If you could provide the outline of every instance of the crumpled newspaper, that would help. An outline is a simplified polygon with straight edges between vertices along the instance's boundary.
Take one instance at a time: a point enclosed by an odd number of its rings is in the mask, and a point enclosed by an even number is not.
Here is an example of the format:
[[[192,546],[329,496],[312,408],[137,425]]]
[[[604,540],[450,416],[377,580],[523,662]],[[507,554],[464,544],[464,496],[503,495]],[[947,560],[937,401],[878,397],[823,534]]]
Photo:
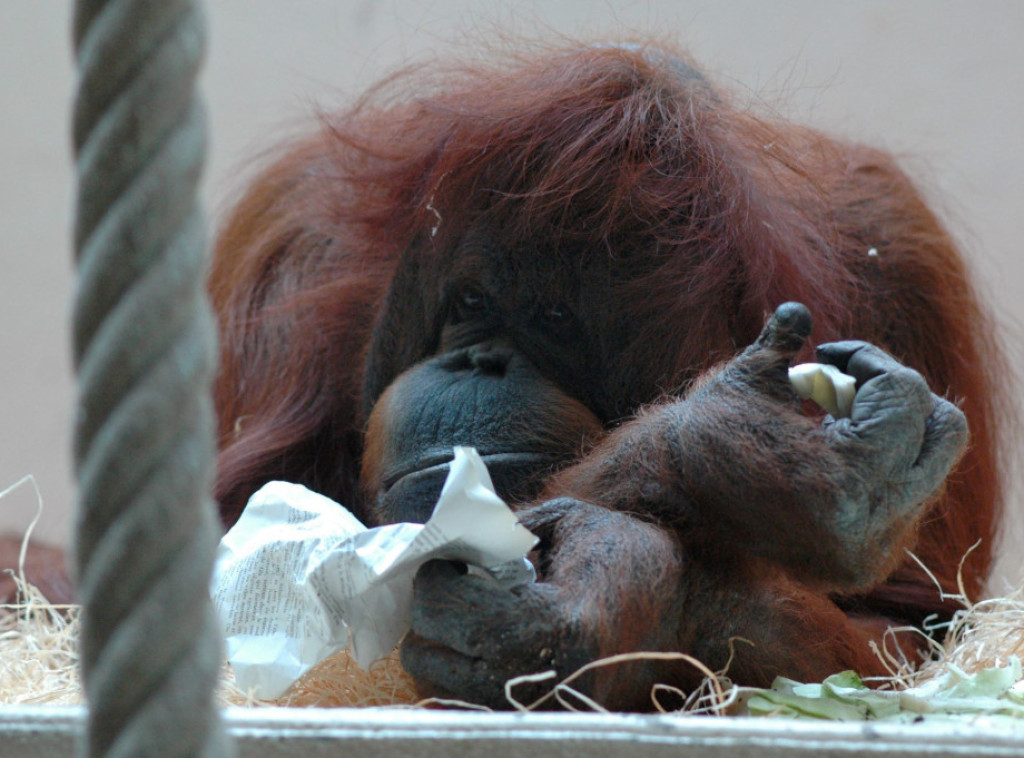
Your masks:
[[[507,587],[534,581],[533,567],[525,557],[537,541],[495,493],[485,465],[473,448],[455,448],[455,457],[433,514],[426,524],[403,523],[368,529],[341,505],[300,485],[272,481],[253,495],[240,518],[220,542],[210,593],[224,623],[227,652],[238,686],[262,698],[277,698],[314,665],[351,644],[352,657],[363,668],[390,653],[410,626],[413,576],[421,565],[431,559],[457,560],[482,569]]]

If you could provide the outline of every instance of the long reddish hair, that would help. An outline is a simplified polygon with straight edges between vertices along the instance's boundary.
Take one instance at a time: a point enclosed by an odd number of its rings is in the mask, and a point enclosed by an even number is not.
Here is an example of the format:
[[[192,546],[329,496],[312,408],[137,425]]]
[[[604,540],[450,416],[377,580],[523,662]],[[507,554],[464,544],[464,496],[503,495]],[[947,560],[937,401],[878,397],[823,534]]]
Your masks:
[[[966,587],[977,595],[987,572],[1000,508],[1000,432],[1005,408],[995,333],[951,237],[889,155],[738,108],[679,55],[640,46],[581,45],[429,71],[409,69],[383,82],[347,111],[323,117],[318,131],[290,146],[258,176],[220,231],[209,285],[222,328],[222,369],[217,387],[221,451],[218,492],[227,521],[233,519],[251,492],[270,477],[295,479],[359,509],[357,478],[362,446],[364,366],[373,323],[400,259],[414,249],[418,267],[429,268],[431,255],[448,248],[477,216],[486,212],[511,239],[556,238],[588,255],[610,255],[632,274],[617,306],[645,331],[615,357],[625,412],[682,386],[756,337],[765,315],[786,299],[804,302],[815,316],[814,341],[856,338],[875,342],[927,376],[934,391],[960,402],[972,429],[971,447],[924,523],[916,553],[946,590],[954,590],[961,557],[981,541],[962,566]],[[939,609],[938,591],[915,563],[909,562],[864,602],[912,616]]]

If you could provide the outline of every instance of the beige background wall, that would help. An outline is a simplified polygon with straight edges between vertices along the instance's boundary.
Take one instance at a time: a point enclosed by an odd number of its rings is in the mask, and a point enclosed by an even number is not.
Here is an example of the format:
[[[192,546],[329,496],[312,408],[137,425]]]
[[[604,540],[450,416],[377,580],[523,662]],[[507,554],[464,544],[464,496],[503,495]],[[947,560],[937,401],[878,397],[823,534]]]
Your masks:
[[[901,2],[649,0],[645,2],[588,2],[584,0],[209,0],[210,54],[203,81],[211,118],[212,145],[205,189],[211,207],[223,202],[248,155],[303,122],[313,103],[338,103],[401,62],[487,38],[499,29],[536,36],[559,34],[609,39],[644,30],[676,35],[721,82],[763,105],[842,134],[884,146],[906,157],[906,165],[926,186],[970,256],[1005,325],[1019,373],[1024,367],[1018,344],[1024,313],[1021,206],[1024,201],[1024,2],[951,2],[907,0]],[[56,0],[0,0],[0,443],[0,490],[26,474],[35,475],[46,503],[40,534],[55,542],[68,538],[72,495],[68,435],[72,392],[67,318],[72,281],[69,247],[72,175],[67,122],[74,82],[69,41],[70,3]],[[35,496],[24,487],[0,501],[0,531],[22,531],[34,512]],[[1005,547],[1000,576],[1017,580],[1024,567],[1024,542],[1017,532]],[[1019,531],[1024,497],[1014,496]]]

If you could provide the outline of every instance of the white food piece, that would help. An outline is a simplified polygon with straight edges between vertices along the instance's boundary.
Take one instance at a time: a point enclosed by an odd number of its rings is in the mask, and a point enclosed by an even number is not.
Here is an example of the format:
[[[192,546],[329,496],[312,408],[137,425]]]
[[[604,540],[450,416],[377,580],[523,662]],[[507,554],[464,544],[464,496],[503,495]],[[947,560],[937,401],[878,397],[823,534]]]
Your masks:
[[[849,417],[856,392],[856,379],[844,373],[831,364],[806,363],[789,368],[789,380],[799,397],[811,399],[836,418]]]

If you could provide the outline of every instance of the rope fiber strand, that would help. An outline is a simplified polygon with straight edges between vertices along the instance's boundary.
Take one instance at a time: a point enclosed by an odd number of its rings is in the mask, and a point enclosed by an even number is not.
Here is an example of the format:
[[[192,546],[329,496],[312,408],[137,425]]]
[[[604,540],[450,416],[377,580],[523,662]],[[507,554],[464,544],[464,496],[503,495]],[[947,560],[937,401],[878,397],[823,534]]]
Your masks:
[[[184,0],[78,0],[75,13],[74,40],[80,75],[72,128],[78,178],[74,240],[78,280],[73,312],[73,350],[79,384],[73,450],[79,493],[75,538],[75,566],[83,611],[79,662],[90,712],[80,750],[87,756],[225,756],[233,754],[212,699],[221,657],[219,626],[207,590],[220,527],[211,495],[215,452],[211,384],[215,366],[215,328],[203,287],[206,236],[196,197],[205,148],[205,124],[195,85],[204,47],[204,27],[197,3]]]

